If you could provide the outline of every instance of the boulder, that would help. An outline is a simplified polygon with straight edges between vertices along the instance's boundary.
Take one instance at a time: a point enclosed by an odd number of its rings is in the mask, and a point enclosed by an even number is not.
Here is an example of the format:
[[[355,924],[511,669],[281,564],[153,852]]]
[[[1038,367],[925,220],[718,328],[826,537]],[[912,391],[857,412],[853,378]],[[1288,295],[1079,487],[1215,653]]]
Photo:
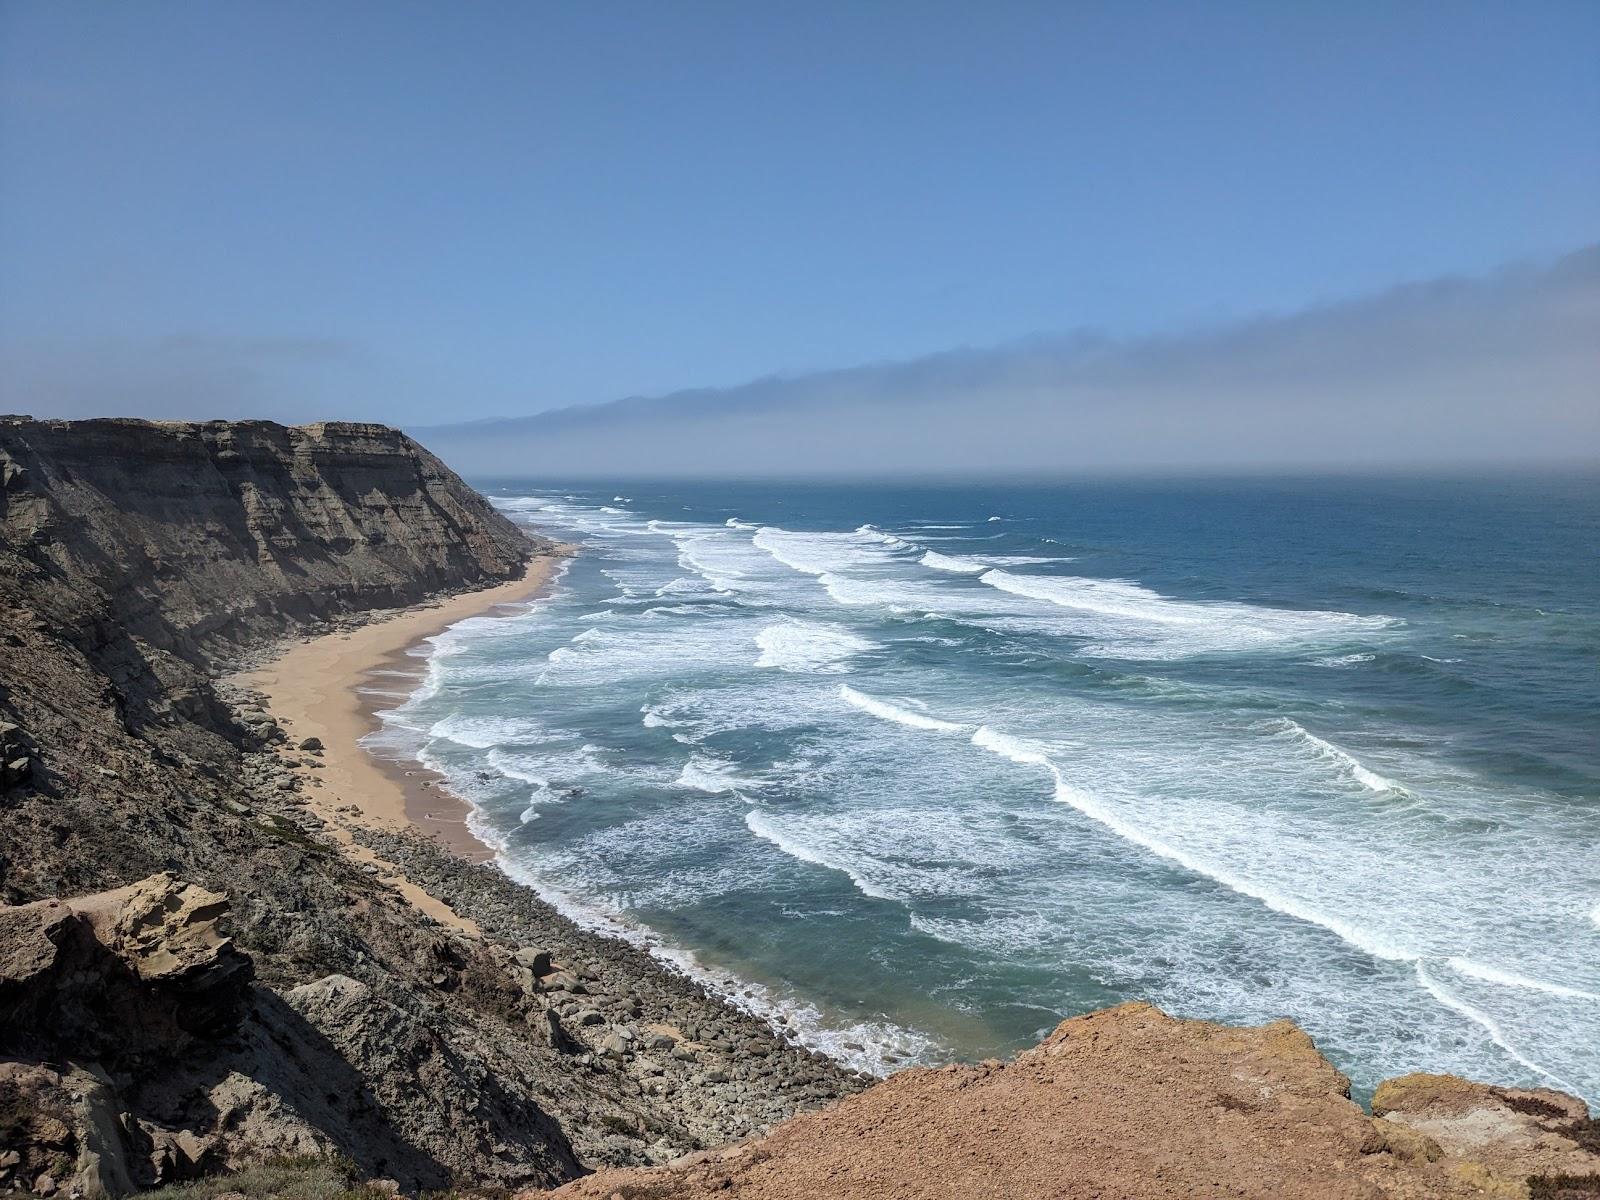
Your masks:
[[[33,767],[30,749],[19,726],[9,721],[0,721],[0,791],[19,786],[27,782],[32,775]]]
[[[5,998],[38,982],[54,968],[60,956],[61,947],[76,920],[72,910],[61,902],[52,899],[19,906],[0,908],[0,1014],[4,1013]]]
[[[0,767],[0,785],[8,788],[18,786],[24,783],[31,777],[32,769],[31,759],[24,754],[7,760]]]
[[[130,1172],[128,1140],[120,1106],[108,1075],[93,1066],[31,1064],[0,1061],[0,1141],[7,1151],[0,1159],[0,1192],[19,1183],[41,1195],[61,1190],[79,1200],[114,1200],[136,1190]]]
[[[98,939],[120,957],[143,983],[164,982],[213,970],[220,965],[232,963],[236,954],[229,938],[221,932],[220,923],[230,910],[227,896],[179,881],[170,873],[164,873],[109,893],[72,903],[75,910],[89,919]]]
[[[576,995],[588,994],[588,987],[574,974],[567,971],[553,971],[541,979],[539,986],[546,991],[561,991]]]
[[[532,972],[534,976],[541,977],[551,973],[553,965],[550,953],[545,950],[527,947],[515,951],[514,960],[518,965]]]
[[[530,1012],[528,1019],[530,1025],[552,1049],[564,1054],[574,1053],[581,1049],[580,1044],[567,1033],[562,1025],[558,1014],[549,1008]]]
[[[228,913],[228,898],[163,873],[123,888],[67,901],[49,900],[0,909],[0,1039],[54,1045],[84,1057],[101,1056],[108,1060],[179,1053],[187,1037],[214,1038],[236,1027],[254,966],[219,928]]]

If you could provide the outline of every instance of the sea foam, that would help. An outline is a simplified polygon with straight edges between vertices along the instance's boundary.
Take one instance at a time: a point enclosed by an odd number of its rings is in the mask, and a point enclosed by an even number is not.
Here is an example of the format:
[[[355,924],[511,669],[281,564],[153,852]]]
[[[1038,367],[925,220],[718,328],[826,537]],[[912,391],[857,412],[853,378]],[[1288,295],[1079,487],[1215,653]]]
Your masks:
[[[838,672],[848,670],[847,660],[854,656],[875,649],[873,644],[838,626],[806,621],[787,620],[763,628],[754,637],[760,653],[755,662],[756,667],[773,668],[793,672]]]
[[[1350,778],[1372,792],[1381,793],[1410,794],[1403,786],[1367,768],[1357,759],[1346,751],[1311,733],[1291,719],[1284,718],[1278,723],[1278,728],[1309,748],[1319,757],[1331,763]]]
[[[885,900],[898,900],[897,896],[877,886],[849,865],[830,859],[814,847],[783,832],[770,817],[755,808],[746,813],[745,822],[749,830],[758,837],[770,843],[792,858],[843,873],[847,876],[858,890],[868,897]]]
[[[693,754],[681,771],[675,784],[679,787],[714,794],[736,792],[753,789],[760,785],[754,781],[739,775],[734,764],[710,756]]]
[[[962,557],[945,555],[929,549],[919,560],[922,565],[939,570],[958,573],[977,574],[987,569],[984,562]]]
[[[839,691],[842,698],[851,705],[878,718],[919,730],[947,732],[966,732],[973,727],[939,719],[885,702],[866,695],[847,685],[841,685]]]

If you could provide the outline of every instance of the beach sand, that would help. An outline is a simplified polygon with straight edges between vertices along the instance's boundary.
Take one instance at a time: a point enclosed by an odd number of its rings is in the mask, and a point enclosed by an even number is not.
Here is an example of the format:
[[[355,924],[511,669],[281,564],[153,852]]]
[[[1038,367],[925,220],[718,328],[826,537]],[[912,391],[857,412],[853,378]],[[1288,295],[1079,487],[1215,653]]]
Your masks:
[[[373,864],[419,908],[460,929],[473,925],[401,877],[398,871],[350,838],[348,825],[359,824],[391,829],[412,825],[468,861],[483,862],[493,853],[473,837],[466,825],[469,806],[444,788],[441,778],[410,759],[370,752],[359,741],[380,727],[377,711],[394,707],[416,687],[426,669],[425,659],[407,653],[426,639],[467,618],[510,614],[543,592],[570,551],[564,547],[556,553],[536,556],[521,579],[403,610],[349,632],[336,632],[291,645],[269,665],[236,675],[234,682],[264,694],[267,708],[288,735],[291,748],[310,736],[322,740],[320,756],[296,750],[289,757],[302,781],[301,795],[353,858]]]

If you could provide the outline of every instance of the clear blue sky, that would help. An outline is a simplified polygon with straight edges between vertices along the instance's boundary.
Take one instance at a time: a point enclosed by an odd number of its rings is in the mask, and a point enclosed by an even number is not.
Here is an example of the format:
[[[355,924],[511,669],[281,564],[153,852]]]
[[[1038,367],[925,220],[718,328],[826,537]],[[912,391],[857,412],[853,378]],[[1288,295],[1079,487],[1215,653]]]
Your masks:
[[[331,414],[427,424],[737,381],[771,372],[855,364],[1086,326],[1116,334],[1183,328],[1566,251],[1600,237],[1600,3],[667,3],[159,2],[7,0],[0,7],[0,364],[13,381],[3,403],[37,412],[146,407],[154,416],[251,405],[288,420]]]

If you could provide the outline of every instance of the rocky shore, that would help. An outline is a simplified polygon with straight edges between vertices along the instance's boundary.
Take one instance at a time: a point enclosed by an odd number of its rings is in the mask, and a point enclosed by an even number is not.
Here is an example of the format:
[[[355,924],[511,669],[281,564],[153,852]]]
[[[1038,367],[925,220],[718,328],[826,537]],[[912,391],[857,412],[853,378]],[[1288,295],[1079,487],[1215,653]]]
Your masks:
[[[798,1045],[788,1029],[740,1011],[630,942],[582,929],[492,867],[469,863],[401,824],[376,824],[355,804],[321,802],[324,752],[313,730],[285,729],[257,697],[221,677],[286,640],[350,629],[448,593],[505,584],[542,551],[415,442],[382,426],[0,421],[0,1182],[0,1193],[99,1200],[162,1187],[165,1200],[363,1200],[428,1191],[500,1196],[521,1189],[633,1200],[729,1193],[772,1200],[806,1197],[1502,1197],[1571,1200],[1600,1195],[1600,1136],[1582,1103],[1556,1092],[1491,1088],[1439,1076],[1411,1076],[1382,1086],[1368,1115],[1302,1032],[1283,1022],[1250,1031],[1176,1020],[1140,1004],[1073,1019],[1013,1063],[907,1070],[878,1085]]]
[[[793,1114],[855,1092],[874,1081],[798,1044],[792,1031],[741,1010],[632,942],[583,928],[493,866],[468,862],[413,830],[374,827],[351,805],[326,822],[304,803],[322,750],[313,737],[298,745],[247,695],[234,694],[243,715],[267,742],[267,749],[243,758],[240,773],[285,830],[336,852],[338,832],[369,852],[360,869],[380,886],[405,881],[445,907],[448,925],[419,911],[415,919],[461,951],[488,960],[513,986],[502,989],[510,1018],[526,1025],[534,1042],[564,1054],[568,1077],[551,1081],[542,1098],[586,1163],[657,1162],[764,1130]],[[453,972],[442,968],[427,979],[434,989],[451,990]]]
[[[513,580],[540,549],[409,438],[377,426],[165,425],[131,421],[71,423],[1,419],[0,432],[0,639],[5,647],[0,709],[10,766],[0,800],[0,1104],[7,1144],[0,1152],[0,1191],[97,1196],[177,1183],[292,1155],[349,1162],[352,1178],[391,1180],[398,1190],[552,1186],[596,1166],[653,1163],[741,1135],[861,1085],[858,1080],[729,1009],[629,946],[579,931],[492,871],[460,878],[424,839],[383,849],[453,880],[452,899],[482,886],[463,919],[303,803],[318,759],[218,678],[276,643],[349,627],[441,593]],[[200,894],[230,961],[228,1005],[211,1003],[209,968],[158,979],[144,976],[117,936],[90,954],[80,918],[135,885],[181,906]],[[147,1017],[191,1008],[216,1014],[192,1028]],[[41,911],[69,914],[39,928]],[[427,897],[446,921],[417,907]]]

